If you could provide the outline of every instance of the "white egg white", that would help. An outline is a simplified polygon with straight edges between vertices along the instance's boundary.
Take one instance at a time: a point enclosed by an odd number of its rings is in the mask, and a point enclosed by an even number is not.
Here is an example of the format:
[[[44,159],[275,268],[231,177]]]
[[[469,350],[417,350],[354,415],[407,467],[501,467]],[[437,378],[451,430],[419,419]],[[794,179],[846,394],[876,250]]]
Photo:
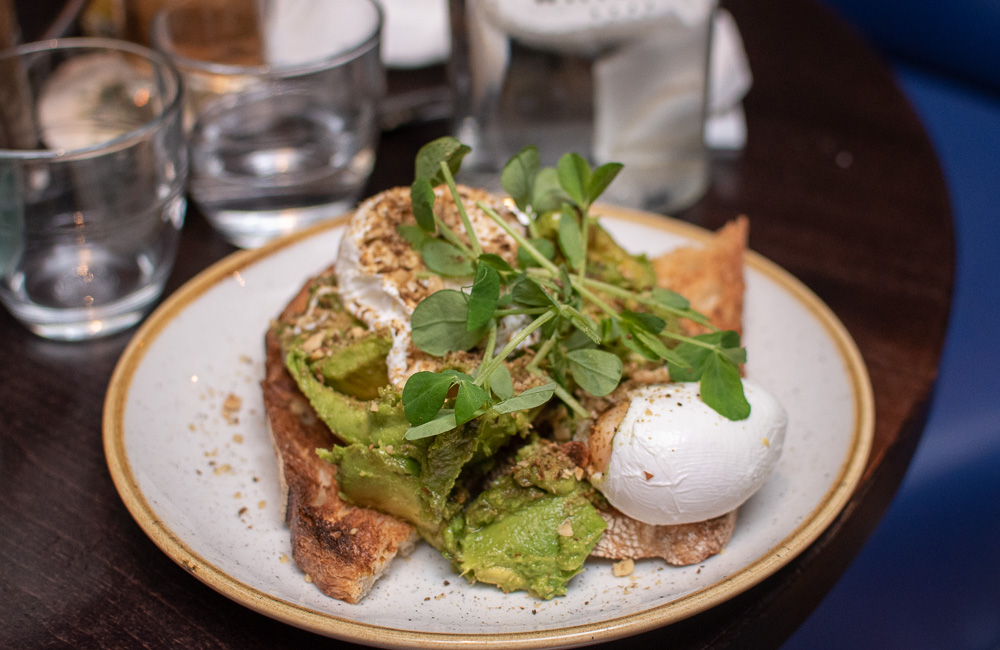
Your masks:
[[[698,383],[674,383],[646,386],[635,391],[623,419],[614,431],[608,465],[592,479],[611,504],[626,515],[649,524],[668,525],[698,522],[722,515],[737,508],[761,487],[780,457],[787,421],[785,410],[777,400],[761,387],[749,381],[744,381],[744,392],[751,406],[750,418],[739,421],[727,420],[700,400]]]

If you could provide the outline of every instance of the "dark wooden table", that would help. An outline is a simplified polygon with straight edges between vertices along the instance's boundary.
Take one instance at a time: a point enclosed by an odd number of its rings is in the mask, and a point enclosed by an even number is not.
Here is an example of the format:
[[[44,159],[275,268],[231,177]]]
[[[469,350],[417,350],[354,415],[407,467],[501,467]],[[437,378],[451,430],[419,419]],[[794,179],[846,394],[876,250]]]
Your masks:
[[[953,237],[946,191],[934,154],[919,123],[882,61],[839,21],[811,0],[726,1],[742,28],[756,83],[745,103],[750,139],[742,156],[714,161],[712,190],[701,203],[679,216],[712,229],[740,212],[752,217],[751,247],[791,271],[832,307],[856,340],[871,373],[877,412],[874,446],[861,485],[841,516],[808,550],[781,571],[748,592],[698,616],[610,647],[649,641],[680,648],[777,646],[805,619],[845,569],[875,527],[896,490],[919,439],[945,333],[953,273]],[[67,344],[46,341],[29,334],[4,311],[0,316],[0,648],[102,648],[121,647],[236,648],[347,647],[344,643],[312,635],[246,610],[205,586],[161,553],[129,516],[108,475],[101,443],[102,401],[112,370],[132,333],[87,343]],[[413,155],[421,143],[447,131],[443,121],[396,129],[385,136],[370,191],[409,182]],[[168,292],[233,250],[191,211]]]

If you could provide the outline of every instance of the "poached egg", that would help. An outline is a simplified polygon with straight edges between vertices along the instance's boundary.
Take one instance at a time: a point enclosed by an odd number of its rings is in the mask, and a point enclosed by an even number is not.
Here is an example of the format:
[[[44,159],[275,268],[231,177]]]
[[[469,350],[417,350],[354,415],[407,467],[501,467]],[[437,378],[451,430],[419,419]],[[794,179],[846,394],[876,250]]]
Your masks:
[[[410,318],[417,304],[432,293],[444,289],[458,289],[471,284],[471,278],[444,278],[428,271],[419,253],[398,232],[398,225],[414,224],[408,188],[395,188],[381,193],[363,202],[356,211],[342,237],[335,265],[339,293],[346,309],[371,329],[389,328],[394,342],[387,358],[388,375],[391,383],[401,390],[409,377],[417,371],[435,369],[433,361],[412,346]],[[514,265],[516,256],[517,243],[476,204],[480,200],[502,215],[510,212],[505,206],[486,192],[460,186],[459,191],[470,222],[484,251],[496,254]],[[460,237],[465,238],[465,230],[447,187],[441,185],[435,189],[437,198],[435,210],[446,224]],[[516,229],[522,227],[511,220]]]
[[[760,488],[780,458],[787,422],[786,412],[779,402],[760,386],[744,379],[744,392],[751,407],[751,414],[746,420],[732,421],[720,415],[701,400],[697,383],[668,383],[641,387],[599,417],[590,433],[592,468],[591,481],[617,510],[635,519],[652,525],[672,525],[698,522],[720,516],[737,508]]]

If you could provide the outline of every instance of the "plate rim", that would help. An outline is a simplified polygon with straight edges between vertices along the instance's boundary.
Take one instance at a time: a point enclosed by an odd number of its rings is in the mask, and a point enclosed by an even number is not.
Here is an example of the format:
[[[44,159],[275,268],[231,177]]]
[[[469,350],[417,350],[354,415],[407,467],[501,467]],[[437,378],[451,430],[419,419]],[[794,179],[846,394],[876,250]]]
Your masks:
[[[144,532],[168,557],[209,587],[256,612],[306,630],[347,641],[394,648],[499,647],[506,649],[548,648],[597,643],[637,634],[688,618],[731,599],[765,580],[804,551],[838,517],[863,476],[873,441],[875,412],[872,385],[862,356],[849,332],[828,306],[797,278],[760,254],[747,249],[744,264],[779,284],[807,309],[832,339],[848,374],[855,405],[854,426],[849,451],[823,498],[792,532],[738,572],[690,594],[646,610],[600,622],[531,631],[480,634],[427,632],[381,626],[321,612],[281,599],[238,580],[204,559],[161,521],[136,481],[125,447],[124,415],[132,380],[149,346],[185,308],[228,276],[301,241],[346,224],[351,212],[252,250],[237,251],[205,268],[178,288],[140,326],[117,362],[109,383],[103,409],[102,437],[106,459],[114,485],[130,514]],[[696,225],[665,216],[601,203],[594,210],[602,216],[638,224],[705,243],[713,233]]]

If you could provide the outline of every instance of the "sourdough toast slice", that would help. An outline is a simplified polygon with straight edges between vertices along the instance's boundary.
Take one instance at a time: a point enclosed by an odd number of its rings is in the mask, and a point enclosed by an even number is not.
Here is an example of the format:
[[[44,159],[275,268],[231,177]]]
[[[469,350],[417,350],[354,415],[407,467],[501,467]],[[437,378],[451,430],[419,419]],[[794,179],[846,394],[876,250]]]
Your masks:
[[[318,417],[284,366],[280,342],[272,329],[266,336],[265,378],[262,382],[263,396],[272,440],[278,460],[286,522],[289,527],[295,562],[326,595],[351,603],[357,603],[367,594],[376,580],[384,573],[395,556],[409,553],[417,538],[414,528],[405,522],[370,509],[351,506],[340,499],[336,481],[336,467],[318,457],[315,449],[331,447],[336,442],[329,429]],[[305,310],[311,283],[307,283],[281,315],[281,320],[288,320]]]

